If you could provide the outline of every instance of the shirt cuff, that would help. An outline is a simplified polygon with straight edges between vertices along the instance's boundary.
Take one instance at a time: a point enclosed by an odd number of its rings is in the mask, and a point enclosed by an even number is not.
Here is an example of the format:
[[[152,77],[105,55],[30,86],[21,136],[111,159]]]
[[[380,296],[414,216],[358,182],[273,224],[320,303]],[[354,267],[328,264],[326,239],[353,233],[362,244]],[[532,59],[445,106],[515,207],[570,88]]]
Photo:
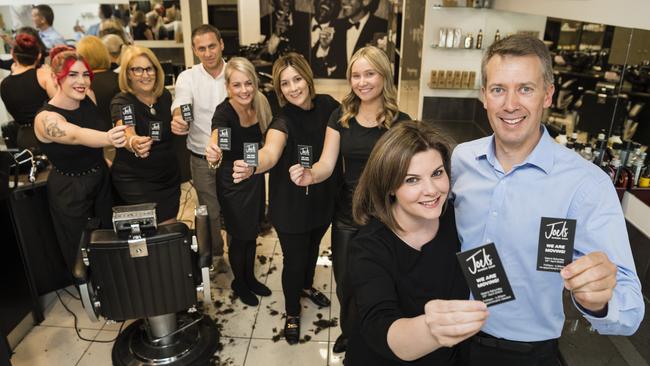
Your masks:
[[[575,299],[571,293],[571,298],[576,309],[583,315],[585,319],[589,321],[593,328],[600,332],[600,330],[604,330],[608,326],[612,324],[616,324],[619,320],[619,303],[616,296],[615,291],[612,297],[606,305],[607,313],[605,316],[601,317],[595,316],[590,312],[577,303]]]
[[[319,46],[316,53],[316,57],[319,58],[323,58],[327,56],[328,56],[329,51],[329,47],[327,50],[325,50],[320,46]]]

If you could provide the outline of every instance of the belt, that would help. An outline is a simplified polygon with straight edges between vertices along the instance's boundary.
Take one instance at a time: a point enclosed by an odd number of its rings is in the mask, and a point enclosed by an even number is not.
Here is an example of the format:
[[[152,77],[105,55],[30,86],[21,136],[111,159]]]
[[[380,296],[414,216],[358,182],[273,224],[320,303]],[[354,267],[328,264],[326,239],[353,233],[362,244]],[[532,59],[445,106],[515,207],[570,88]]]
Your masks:
[[[513,341],[494,337],[484,332],[480,332],[472,338],[472,341],[483,346],[521,353],[528,353],[538,348],[549,345],[557,344],[557,339],[553,339],[544,341],[528,342]]]
[[[88,169],[84,171],[76,172],[65,172],[55,167],[54,168],[55,171],[60,174],[65,176],[72,177],[78,177],[96,173],[100,171],[101,169],[100,165],[95,166],[95,167]]]
[[[199,154],[194,152],[190,150],[189,150],[191,155],[197,158],[201,159],[206,160],[206,156],[204,155]]]

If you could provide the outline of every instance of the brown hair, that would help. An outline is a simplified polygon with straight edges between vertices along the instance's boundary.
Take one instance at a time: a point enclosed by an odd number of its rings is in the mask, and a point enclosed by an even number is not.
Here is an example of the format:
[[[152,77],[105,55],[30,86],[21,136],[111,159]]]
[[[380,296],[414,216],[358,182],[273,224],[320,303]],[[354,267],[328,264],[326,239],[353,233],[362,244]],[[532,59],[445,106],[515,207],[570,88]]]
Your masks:
[[[104,43],[96,36],[88,35],[81,38],[77,44],[77,52],[86,59],[89,65],[93,71],[100,69],[107,70],[110,68],[110,55]]]
[[[346,75],[348,82],[351,82],[352,67],[357,60],[364,58],[383,77],[383,91],[382,95],[383,103],[383,110],[377,117],[378,127],[387,129],[391,126],[399,111],[397,103],[397,92],[393,80],[392,66],[385,52],[378,48],[373,46],[367,46],[358,50],[351,58],[348,64]],[[339,123],[345,128],[349,128],[349,120],[357,115],[359,110],[360,100],[353,90],[350,90],[341,103],[342,113]]]
[[[361,225],[368,223],[370,217],[375,217],[393,231],[403,230],[394,217],[392,207],[395,202],[394,193],[404,182],[411,160],[415,154],[433,149],[440,153],[447,176],[451,176],[450,165],[451,149],[449,139],[429,123],[418,121],[403,121],[391,128],[378,140],[373,149],[354,193],[352,213],[355,221]]]
[[[128,92],[134,94],[134,92],[130,84],[127,74],[129,72],[131,62],[138,56],[144,56],[148,58],[152,65],[156,70],[156,79],[153,90],[154,95],[158,97],[162,94],[164,87],[164,72],[156,56],[149,48],[141,46],[131,45],[133,46],[128,46],[121,56],[120,70],[118,78],[120,90],[123,92]]]
[[[487,50],[482,59],[481,67],[482,79],[482,86],[485,87],[487,82],[487,74],[486,70],[488,62],[496,55],[503,56],[536,56],[539,60],[542,67],[545,86],[547,87],[553,84],[554,79],[552,65],[552,59],[549,51],[546,45],[540,40],[532,36],[524,34],[514,34],[492,44]]]
[[[274,89],[281,107],[286,105],[287,101],[281,90],[281,73],[289,67],[293,67],[302,78],[308,83],[310,100],[314,98],[316,93],[315,90],[312,70],[304,56],[293,52],[291,52],[277,59],[273,65],[272,76]]]
[[[191,35],[191,39],[192,47],[194,47],[194,43],[193,42],[195,37],[201,35],[209,33],[214,33],[216,38],[217,38],[217,42],[222,40],[220,31],[215,26],[208,24],[202,24],[197,27],[192,31]]]

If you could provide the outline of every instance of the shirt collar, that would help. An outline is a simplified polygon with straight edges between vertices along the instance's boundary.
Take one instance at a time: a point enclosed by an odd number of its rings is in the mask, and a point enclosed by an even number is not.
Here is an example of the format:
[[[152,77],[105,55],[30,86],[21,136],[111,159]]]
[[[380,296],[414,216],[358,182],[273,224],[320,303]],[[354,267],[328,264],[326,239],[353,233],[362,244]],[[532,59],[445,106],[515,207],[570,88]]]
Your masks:
[[[550,136],[546,128],[542,124],[540,128],[542,135],[538,143],[526,159],[521,163],[513,167],[513,170],[520,166],[531,165],[539,168],[547,174],[549,174],[553,166],[554,161],[553,156],[553,149],[555,142]],[[488,143],[477,148],[475,152],[475,156],[477,159],[484,158],[493,166],[499,166],[496,156],[495,143],[495,135],[493,134],[489,139]]]
[[[216,80],[223,78],[225,74],[224,74],[226,66],[226,62],[227,61],[223,60],[223,64],[221,72],[215,77],[211,77],[213,76],[207,71],[202,63],[199,65],[201,66],[200,68],[203,73],[211,78],[215,79]]]

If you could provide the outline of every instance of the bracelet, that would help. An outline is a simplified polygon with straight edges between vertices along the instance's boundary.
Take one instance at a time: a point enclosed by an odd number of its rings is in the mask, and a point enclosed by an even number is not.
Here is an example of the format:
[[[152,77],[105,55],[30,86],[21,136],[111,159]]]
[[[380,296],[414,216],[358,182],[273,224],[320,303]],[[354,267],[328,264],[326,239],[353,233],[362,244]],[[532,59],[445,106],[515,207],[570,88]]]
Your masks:
[[[220,158],[216,163],[212,163],[208,161],[208,167],[211,169],[216,169],[220,167],[222,160],[222,158]],[[207,161],[207,158],[206,159]]]
[[[132,151],[135,153],[132,143],[134,138],[137,136],[134,135],[130,137],[129,137],[127,145],[130,149]],[[137,154],[136,155],[137,157]]]

